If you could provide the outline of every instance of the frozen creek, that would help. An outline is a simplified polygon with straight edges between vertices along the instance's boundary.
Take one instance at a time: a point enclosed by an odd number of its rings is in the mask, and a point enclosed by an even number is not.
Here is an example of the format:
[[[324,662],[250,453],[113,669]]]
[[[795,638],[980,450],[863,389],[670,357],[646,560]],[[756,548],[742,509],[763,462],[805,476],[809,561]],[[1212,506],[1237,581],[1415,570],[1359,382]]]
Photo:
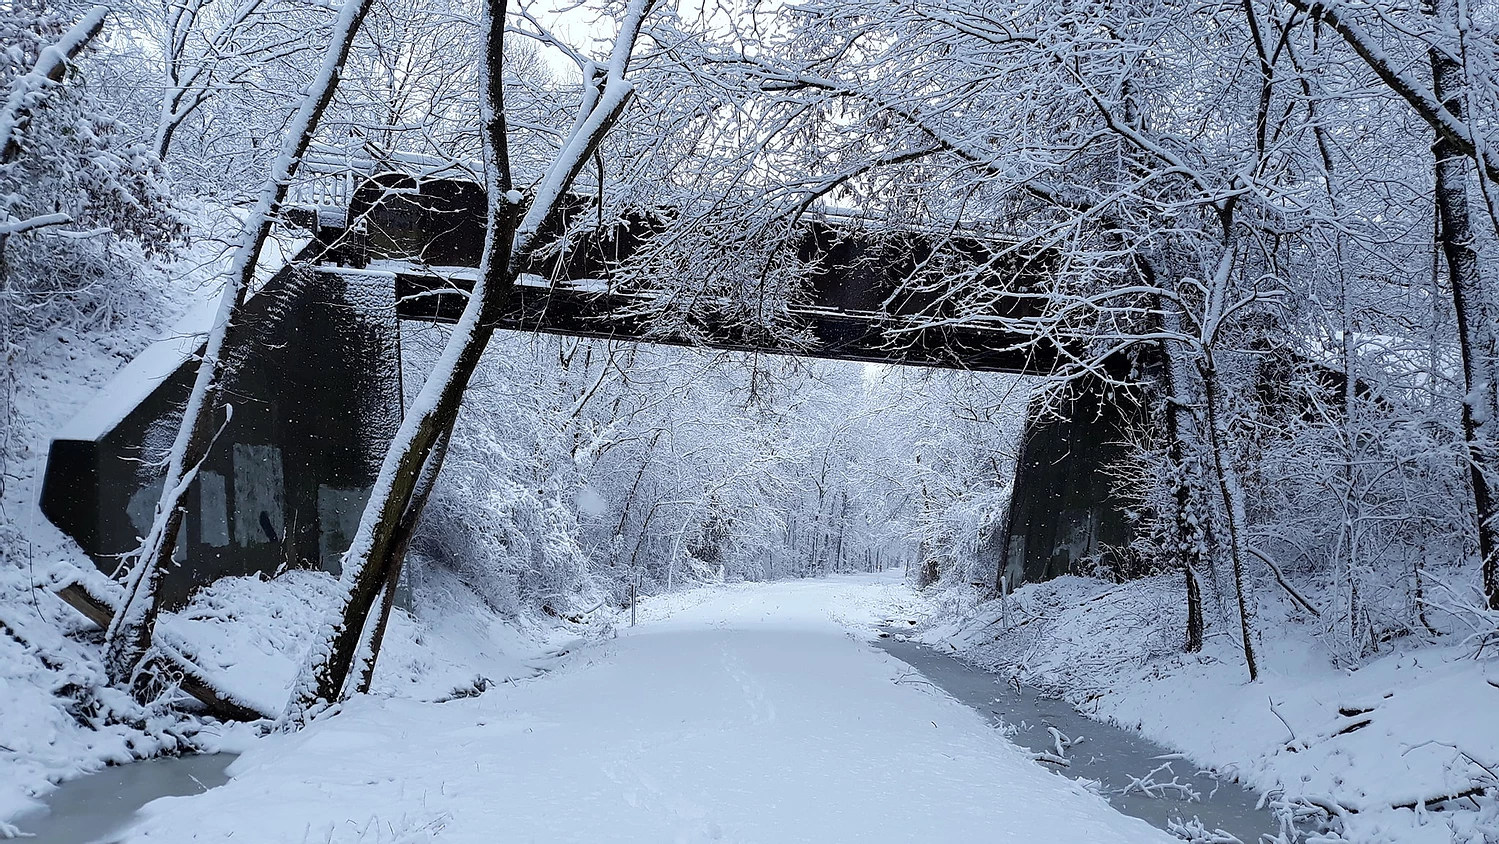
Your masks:
[[[20,816],[15,822],[25,841],[35,844],[101,844],[116,841],[143,805],[158,798],[195,795],[228,782],[226,769],[236,756],[220,754],[159,758],[105,769],[97,773],[63,784],[47,798],[47,811]]]
[[[1007,685],[995,675],[922,644],[896,637],[899,628],[889,627],[876,646],[915,669],[913,674],[901,682],[929,682],[978,712],[1017,744],[1041,757],[1040,765],[1059,770],[1063,775],[1097,781],[1101,792],[1116,809],[1165,829],[1169,823],[1198,821],[1207,832],[1222,830],[1245,842],[1258,841],[1261,833],[1275,834],[1278,825],[1269,812],[1257,808],[1258,795],[1236,783],[1221,781],[1169,750],[1132,732],[1083,716],[1066,703]]]

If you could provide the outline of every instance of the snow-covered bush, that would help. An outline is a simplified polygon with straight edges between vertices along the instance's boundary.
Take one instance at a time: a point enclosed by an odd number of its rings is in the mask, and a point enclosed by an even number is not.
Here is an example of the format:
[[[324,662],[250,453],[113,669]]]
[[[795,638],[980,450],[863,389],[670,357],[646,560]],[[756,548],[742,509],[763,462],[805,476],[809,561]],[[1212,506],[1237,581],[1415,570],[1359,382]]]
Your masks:
[[[1453,628],[1446,614],[1432,608],[1434,583],[1453,574],[1470,553],[1474,532],[1462,476],[1461,432],[1453,430],[1453,397],[1402,386],[1402,368],[1377,369],[1365,360],[1362,379],[1348,392],[1341,372],[1313,359],[1308,352],[1280,350],[1233,373],[1232,426],[1243,434],[1239,450],[1228,458],[1240,467],[1250,521],[1251,607],[1264,600],[1289,602],[1291,617],[1312,625],[1333,661],[1350,666],[1381,650],[1393,638],[1430,635]],[[1128,501],[1139,529],[1131,553],[1140,574],[1181,570],[1174,520],[1178,484],[1190,475],[1200,498],[1194,517],[1214,566],[1202,572],[1209,626],[1235,621],[1226,559],[1221,497],[1208,481],[1207,454],[1190,455],[1184,466],[1170,460],[1162,419],[1133,433],[1130,461],[1115,467],[1117,493]]]
[[[478,453],[472,444],[456,440],[443,477],[434,495],[413,548],[421,565],[439,565],[451,570],[486,600],[491,609],[508,618],[532,617],[538,613],[573,615],[595,604],[596,591],[587,560],[577,542],[576,518],[564,503],[510,476],[516,466],[498,449]]]
[[[96,331],[146,306],[135,293],[143,278],[139,270],[145,258],[167,252],[178,242],[184,230],[158,162],[90,88],[87,70],[71,67],[60,82],[46,82],[20,100],[11,148],[0,166],[0,219],[17,222],[62,214],[57,225],[41,226],[0,238],[0,327],[11,356],[37,334],[62,324],[78,331]],[[60,10],[44,3],[13,3],[0,13],[0,42],[11,46],[0,54],[0,89],[11,91],[21,77],[31,72],[41,51],[75,23],[75,10]]]
[[[598,603],[597,590],[586,558],[577,540],[578,528],[572,504],[578,479],[557,426],[545,413],[550,407],[546,378],[528,378],[521,366],[526,356],[512,354],[518,349],[508,344],[488,354],[478,378],[482,379],[461,414],[442,473],[413,544],[414,564],[446,567],[483,598],[494,611],[508,618],[530,618],[540,614],[573,615]],[[419,360],[433,349],[419,340],[408,344],[408,359]],[[502,389],[526,384],[536,388],[512,393]]]

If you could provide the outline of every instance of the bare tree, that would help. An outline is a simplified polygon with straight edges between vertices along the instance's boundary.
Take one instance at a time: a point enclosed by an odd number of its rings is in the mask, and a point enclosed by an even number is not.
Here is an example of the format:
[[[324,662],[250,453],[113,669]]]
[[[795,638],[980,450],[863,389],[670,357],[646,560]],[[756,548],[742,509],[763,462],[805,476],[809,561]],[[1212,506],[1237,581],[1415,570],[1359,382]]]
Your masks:
[[[1488,48],[1482,59],[1472,56],[1472,21],[1459,3],[1439,0],[1430,5],[1433,28],[1416,25],[1396,30],[1399,34],[1415,32],[1418,47],[1426,53],[1432,73],[1430,88],[1403,71],[1390,50],[1339,3],[1292,1],[1296,7],[1329,24],[1380,79],[1434,130],[1435,198],[1439,222],[1438,234],[1454,305],[1466,388],[1462,410],[1482,567],[1481,584],[1490,609],[1499,609],[1499,470],[1499,440],[1492,429],[1499,421],[1499,383],[1495,376],[1496,352],[1493,305],[1479,268],[1468,193],[1469,170],[1475,170],[1490,215],[1499,231],[1493,192],[1499,185],[1499,155],[1470,110],[1480,101],[1494,105],[1493,69],[1496,57],[1492,39],[1478,40]],[[1390,21],[1409,16],[1392,9],[1380,9],[1379,20]]]
[[[349,0],[341,7],[315,80],[297,112],[253,208],[244,224],[177,436],[168,455],[162,494],[157,504],[152,527],[138,549],[128,556],[123,599],[105,635],[106,664],[111,682],[124,683],[133,679],[150,647],[158,611],[157,590],[164,571],[171,561],[184,516],[183,500],[217,434],[232,422],[232,409],[223,396],[223,381],[228,361],[226,353],[240,343],[239,311],[248,296],[259,256],[298,167],[317,130],[319,121],[333,98],[344,62],[371,0]]]
[[[480,108],[489,220],[478,276],[464,311],[442,355],[405,418],[390,447],[353,542],[343,561],[344,573],[325,633],[313,648],[288,705],[287,723],[298,724],[350,693],[348,678],[359,653],[372,651],[375,630],[368,627],[370,612],[382,589],[391,589],[406,547],[401,538],[419,518],[432,487],[419,488],[419,481],[430,461],[434,476],[443,456],[439,445],[452,429],[465,391],[494,330],[513,284],[535,248],[544,222],[557,211],[572,183],[624,109],[635,88],[625,75],[652,0],[632,0],[623,14],[610,58],[604,65],[586,64],[582,99],[563,146],[523,209],[523,195],[513,187],[508,151],[503,79],[505,0],[491,0],[484,5],[481,29],[484,35]]]

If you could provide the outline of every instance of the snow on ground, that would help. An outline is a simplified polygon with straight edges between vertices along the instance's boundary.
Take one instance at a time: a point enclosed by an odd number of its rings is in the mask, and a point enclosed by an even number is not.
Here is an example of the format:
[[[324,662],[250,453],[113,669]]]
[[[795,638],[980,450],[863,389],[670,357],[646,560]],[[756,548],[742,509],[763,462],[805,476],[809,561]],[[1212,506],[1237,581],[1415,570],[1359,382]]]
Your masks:
[[[0,769],[0,840],[17,832],[5,824],[40,806],[39,800],[55,783],[87,774],[107,764],[121,764],[162,753],[236,751],[254,741],[267,725],[222,724],[168,708],[173,702],[191,712],[197,703],[185,697],[153,707],[139,707],[126,695],[105,686],[96,646],[100,632],[43,590],[33,595],[51,621],[24,627],[29,649],[23,649],[18,638],[0,635],[0,751],[9,757]],[[375,694],[419,700],[447,700],[548,671],[585,636],[598,636],[599,627],[546,621],[526,625],[496,616],[474,592],[445,570],[416,566],[411,599],[422,618],[398,608],[392,617],[373,686]],[[186,644],[223,693],[268,713],[279,713],[333,591],[334,578],[325,572],[291,571],[269,581],[255,577],[225,578],[198,593],[182,611],[162,615],[157,640]],[[17,607],[0,606],[0,624],[11,626]]]
[[[910,591],[889,575],[713,587],[645,602],[638,626],[576,651],[550,675],[499,684],[482,695],[438,703],[378,696],[360,697],[299,733],[261,738],[232,766],[229,784],[195,797],[163,799],[148,806],[126,841],[390,842],[597,841],[1017,841],[1120,842],[1172,840],[1140,821],[1120,815],[1084,787],[1036,766],[970,710],[928,687],[896,683],[902,664],[862,642],[894,604],[914,605]]]
[[[921,640],[1073,703],[1085,714],[1130,728],[1261,791],[1321,803],[1342,814],[1337,823],[1349,841],[1372,842],[1499,842],[1499,809],[1490,798],[1427,804],[1429,800],[1497,786],[1492,772],[1499,770],[1499,665],[1475,657],[1473,647],[1406,645],[1351,672],[1334,668],[1308,628],[1275,604],[1263,601],[1259,617],[1261,681],[1250,685],[1235,639],[1221,632],[1209,637],[1202,655],[1181,654],[1181,579],[1167,576],[1119,585],[1077,576],[1017,589],[1006,606],[995,600],[923,632]]]
[[[500,617],[483,605],[482,599],[449,572],[415,561],[411,600],[419,618],[405,609],[394,609],[372,687],[376,693],[430,700],[471,693],[493,684],[535,676],[555,663],[553,654],[574,648],[583,638],[598,634],[594,627],[556,622],[526,624]],[[213,673],[218,688],[268,714],[281,713],[315,635],[319,634],[338,579],[323,571],[291,570],[271,580],[251,576],[224,578],[195,594],[183,610],[163,615],[157,633],[168,641],[189,644],[199,664]]]
[[[46,520],[37,506],[49,442],[119,369],[152,341],[169,335],[175,313],[161,311],[164,303],[184,298],[203,278],[194,269],[178,274],[162,268],[146,268],[140,287],[120,291],[112,322],[85,333],[57,329],[34,338],[14,361],[14,408],[8,429],[0,433],[0,598],[0,837],[7,835],[6,820],[37,804],[36,797],[51,788],[51,783],[114,763],[174,749],[188,730],[178,730],[169,719],[153,719],[125,697],[107,691],[97,696],[83,692],[104,680],[94,647],[74,635],[92,626],[51,595],[33,591],[33,583],[60,562],[92,566],[77,547]],[[201,256],[188,262],[201,265],[209,259]]]
[[[101,688],[103,673],[88,623],[55,597],[32,588],[62,565],[93,568],[90,560],[40,513],[38,500],[50,440],[72,425],[76,432],[105,425],[119,412],[109,401],[94,404],[107,385],[152,344],[173,348],[190,325],[180,321],[196,302],[213,301],[237,225],[231,213],[222,208],[194,210],[193,243],[169,266],[141,266],[139,282],[123,286],[91,325],[49,331],[31,339],[9,364],[14,367],[13,413],[0,421],[0,838],[6,837],[8,820],[32,807],[55,783],[113,764],[188,747],[200,725],[192,719],[139,707],[123,695]],[[267,247],[266,266],[282,261],[299,244],[290,242]],[[160,370],[145,371],[128,373],[125,381],[137,385]]]
[[[92,647],[61,634],[55,625],[82,627],[88,623],[67,618],[71,610],[50,604],[56,600],[45,595],[34,605],[9,588],[0,597],[0,840],[15,832],[6,823],[17,815],[40,805],[37,798],[59,780],[73,778],[105,766],[178,749],[195,730],[175,717],[156,715],[136,706],[123,694],[106,688],[86,695],[83,690],[103,685],[103,672]]]

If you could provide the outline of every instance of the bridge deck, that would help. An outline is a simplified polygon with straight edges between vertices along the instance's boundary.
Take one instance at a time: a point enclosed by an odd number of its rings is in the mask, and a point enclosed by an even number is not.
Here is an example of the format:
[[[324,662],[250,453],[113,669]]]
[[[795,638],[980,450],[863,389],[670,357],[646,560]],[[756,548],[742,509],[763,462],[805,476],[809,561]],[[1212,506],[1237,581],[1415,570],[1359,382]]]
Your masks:
[[[992,372],[1035,374],[1051,370],[1057,359],[1056,348],[1023,335],[973,321],[963,324],[927,326],[914,319],[881,313],[812,306],[792,306],[777,315],[777,331],[715,317],[710,308],[694,307],[693,327],[674,332],[662,330],[650,316],[658,294],[607,290],[602,283],[574,282],[551,284],[537,276],[525,275],[512,291],[501,329],[506,330],[829,359]],[[319,272],[389,275],[394,281],[399,319],[451,324],[458,320],[476,275],[472,268],[427,268],[401,261],[377,261],[360,270],[323,265]]]
[[[563,240],[565,248],[540,252],[512,294],[502,329],[844,360],[1043,375],[1056,368],[1057,346],[1001,326],[1005,319],[1035,314],[1037,300],[1029,296],[1053,271],[1054,255],[1026,252],[1004,242],[898,228],[877,232],[865,231],[847,220],[809,220],[784,249],[808,271],[805,303],[777,303],[773,312],[753,314],[748,303],[695,298],[681,320],[659,317],[673,309],[662,293],[610,285],[597,279],[617,276],[667,225],[667,215],[637,212],[612,223],[594,226],[588,197],[575,197],[543,226],[543,241]],[[408,174],[386,173],[374,176],[356,191],[345,226],[322,235],[341,261],[394,278],[400,319],[453,323],[462,311],[482,251],[487,215],[483,186],[459,179],[420,180]],[[975,312],[955,303],[976,296],[989,300]],[[331,246],[348,236],[349,249]]]

